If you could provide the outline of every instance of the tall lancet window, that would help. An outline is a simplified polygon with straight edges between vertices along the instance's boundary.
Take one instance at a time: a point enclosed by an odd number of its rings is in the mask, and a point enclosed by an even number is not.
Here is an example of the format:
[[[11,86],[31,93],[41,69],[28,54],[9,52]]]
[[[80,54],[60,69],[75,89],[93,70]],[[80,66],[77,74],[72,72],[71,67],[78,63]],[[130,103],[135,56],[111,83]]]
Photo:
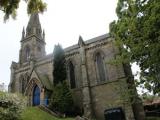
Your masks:
[[[71,89],[76,88],[75,75],[74,65],[73,65],[71,61],[69,63],[69,71],[70,83]]]
[[[25,83],[25,88],[26,88],[29,81],[29,77],[30,78],[28,73],[25,73],[24,77]]]
[[[30,49],[27,45],[25,52],[26,56],[25,55],[25,59],[27,62],[30,58]]]
[[[25,90],[25,80],[23,75],[21,75],[19,79],[19,91],[23,94]]]
[[[95,60],[96,64],[97,75],[99,79],[99,82],[101,82],[105,81],[106,77],[105,76],[105,65],[103,59],[103,58],[100,52],[96,53],[96,54],[95,58],[96,56]]]
[[[22,74],[19,78],[19,92],[22,93],[22,84],[23,78]]]

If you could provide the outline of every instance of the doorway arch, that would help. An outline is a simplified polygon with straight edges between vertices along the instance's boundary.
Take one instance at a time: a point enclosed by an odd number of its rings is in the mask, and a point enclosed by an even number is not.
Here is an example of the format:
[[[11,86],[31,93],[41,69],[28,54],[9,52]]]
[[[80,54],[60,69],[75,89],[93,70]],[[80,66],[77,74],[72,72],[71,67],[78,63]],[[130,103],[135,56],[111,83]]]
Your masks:
[[[33,94],[33,106],[41,105],[40,104],[40,89],[37,85],[34,87]]]

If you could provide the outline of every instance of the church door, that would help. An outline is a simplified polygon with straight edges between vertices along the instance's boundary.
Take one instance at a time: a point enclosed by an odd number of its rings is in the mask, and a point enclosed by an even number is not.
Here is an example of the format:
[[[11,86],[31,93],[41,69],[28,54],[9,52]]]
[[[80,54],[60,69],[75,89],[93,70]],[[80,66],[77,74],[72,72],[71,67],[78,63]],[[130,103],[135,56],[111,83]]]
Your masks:
[[[33,106],[36,106],[40,104],[40,90],[38,86],[35,86],[33,93]]]

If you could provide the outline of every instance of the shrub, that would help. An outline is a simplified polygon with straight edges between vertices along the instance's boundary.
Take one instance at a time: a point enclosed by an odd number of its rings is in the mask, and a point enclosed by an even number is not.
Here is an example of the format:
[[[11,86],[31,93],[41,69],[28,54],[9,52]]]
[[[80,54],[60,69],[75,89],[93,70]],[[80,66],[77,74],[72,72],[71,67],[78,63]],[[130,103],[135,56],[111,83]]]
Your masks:
[[[8,93],[2,92],[0,92],[0,120],[20,120],[21,118],[21,113],[25,107],[26,103],[26,102],[23,96],[15,94]]]
[[[56,85],[53,90],[52,98],[51,98],[52,100],[50,106],[51,109],[59,112],[67,114],[67,115],[72,113],[73,109],[73,101],[71,93],[67,84],[64,80],[63,82]]]

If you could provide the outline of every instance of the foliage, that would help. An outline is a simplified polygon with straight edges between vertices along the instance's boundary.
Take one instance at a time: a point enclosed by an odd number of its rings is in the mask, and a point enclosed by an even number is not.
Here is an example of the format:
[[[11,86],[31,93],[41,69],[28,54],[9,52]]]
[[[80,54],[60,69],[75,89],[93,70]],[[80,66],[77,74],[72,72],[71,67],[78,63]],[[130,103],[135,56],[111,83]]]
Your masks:
[[[72,112],[73,108],[73,101],[71,93],[67,84],[66,81],[62,81],[64,82],[58,84],[54,87],[52,97],[52,101],[50,105],[50,106],[53,110],[58,111],[62,113],[70,114]]]
[[[22,113],[22,120],[74,120],[71,118],[58,118],[53,116],[48,113],[43,111],[37,107],[27,107]]]
[[[54,48],[53,56],[54,54],[53,61],[53,68],[54,68],[53,72],[54,80],[53,79],[54,83],[53,91],[50,104],[50,108],[54,110],[59,112],[68,114],[72,111],[73,105],[73,101],[71,93],[69,89],[69,86],[67,84],[65,80],[66,80],[66,70],[65,57],[65,53],[61,46],[62,45],[57,44]]]
[[[19,7],[20,0],[0,0],[0,10],[5,14],[4,16],[4,20],[6,20],[11,16],[15,19],[18,7]],[[34,12],[44,12],[45,9],[46,11],[46,6],[48,5],[41,0],[24,0],[27,4],[27,10],[28,14],[30,14]]]
[[[158,0],[119,0],[117,6],[116,13],[117,11],[118,20],[111,23],[110,26],[110,31],[111,35],[115,38],[116,43],[119,47],[120,51],[116,61],[124,63],[132,63],[136,62],[139,66],[141,71],[140,75],[140,79],[141,80],[137,81],[137,85],[144,85],[144,87],[155,94],[159,94],[160,92],[160,60],[160,28],[159,30],[160,24],[160,12],[159,14],[160,8],[160,1]]]
[[[114,88],[117,94],[119,95],[117,101],[115,101],[119,104],[130,105],[134,103],[135,103],[137,96],[137,94],[135,92],[135,88],[128,88],[128,84],[127,84],[125,79],[120,79],[122,80],[117,81],[116,86],[114,86]]]
[[[16,94],[12,94],[1,92],[0,93],[0,119],[3,120],[17,120],[21,119],[21,113],[24,109],[26,104],[25,104],[26,102],[24,98],[24,97],[21,96]]]
[[[53,60],[53,64],[54,68],[53,66],[54,70],[53,73],[54,79],[53,82],[54,80],[54,85],[58,84],[60,82],[64,81],[66,78],[66,70],[65,59],[65,55],[64,51],[61,46],[62,45],[57,44],[59,45],[55,45],[53,55],[54,55]]]
[[[155,100],[159,100],[160,98],[160,97],[155,95],[145,93],[141,95],[141,99],[145,102],[145,101],[152,102]]]

